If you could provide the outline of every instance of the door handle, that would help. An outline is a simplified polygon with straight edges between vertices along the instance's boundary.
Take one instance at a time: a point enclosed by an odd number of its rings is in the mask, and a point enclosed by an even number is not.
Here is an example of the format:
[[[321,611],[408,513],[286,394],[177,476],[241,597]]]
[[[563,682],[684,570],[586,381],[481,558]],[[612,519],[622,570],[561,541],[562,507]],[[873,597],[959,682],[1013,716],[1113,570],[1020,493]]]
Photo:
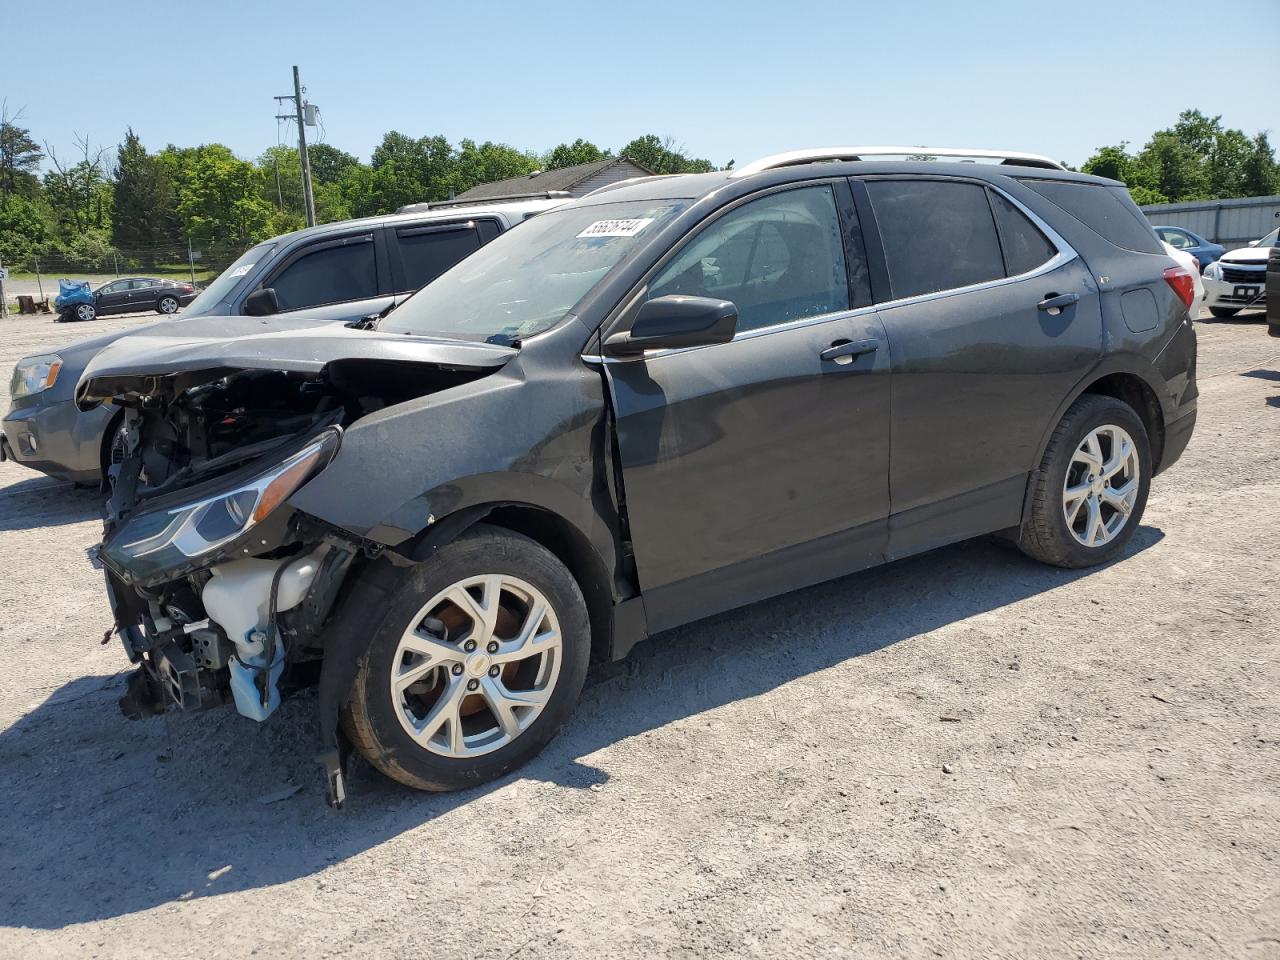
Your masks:
[[[1038,303],[1038,309],[1054,316],[1060,313],[1062,309],[1078,302],[1079,296],[1075,292],[1065,294],[1050,294],[1044,299]]]
[[[879,341],[872,339],[865,339],[857,341],[841,340],[833,342],[831,346],[820,352],[820,360],[825,361],[833,361],[839,363],[850,363],[855,357],[874,352],[878,349]]]

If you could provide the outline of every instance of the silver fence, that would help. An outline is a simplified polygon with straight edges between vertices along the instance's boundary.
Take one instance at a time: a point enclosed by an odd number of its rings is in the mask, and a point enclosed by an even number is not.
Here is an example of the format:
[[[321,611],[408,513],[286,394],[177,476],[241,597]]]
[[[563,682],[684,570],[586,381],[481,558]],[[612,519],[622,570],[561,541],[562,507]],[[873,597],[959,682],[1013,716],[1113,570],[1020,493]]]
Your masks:
[[[1176,226],[1185,228],[1209,240],[1230,248],[1243,246],[1266,235],[1280,225],[1280,196],[1257,197],[1149,205],[1140,208],[1154,226]]]

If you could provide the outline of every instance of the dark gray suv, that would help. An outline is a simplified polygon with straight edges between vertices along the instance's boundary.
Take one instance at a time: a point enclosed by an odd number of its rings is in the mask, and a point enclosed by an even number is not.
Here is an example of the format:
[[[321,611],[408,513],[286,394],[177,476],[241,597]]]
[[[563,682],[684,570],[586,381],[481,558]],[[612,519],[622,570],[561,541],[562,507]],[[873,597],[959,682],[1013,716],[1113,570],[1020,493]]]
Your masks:
[[[93,360],[76,389],[82,408],[110,400],[124,409],[128,451],[114,481],[101,558],[125,651],[139,667],[121,704],[132,715],[234,702],[239,712],[260,720],[319,663],[319,722],[332,803],[342,802],[341,743],[350,742],[382,772],[417,789],[455,789],[494,778],[532,757],[569,718],[590,661],[620,658],[643,637],[717,612],[979,534],[1002,531],[1035,559],[1080,568],[1119,557],[1140,523],[1152,478],[1179,458],[1193,431],[1197,398],[1191,274],[1171,260],[1121,184],[1065,171],[1043,157],[995,154],[996,164],[877,160],[874,148],[782,154],[731,173],[652,178],[604,188],[496,239],[392,312],[373,331],[249,317],[221,329],[175,324],[113,344]]]

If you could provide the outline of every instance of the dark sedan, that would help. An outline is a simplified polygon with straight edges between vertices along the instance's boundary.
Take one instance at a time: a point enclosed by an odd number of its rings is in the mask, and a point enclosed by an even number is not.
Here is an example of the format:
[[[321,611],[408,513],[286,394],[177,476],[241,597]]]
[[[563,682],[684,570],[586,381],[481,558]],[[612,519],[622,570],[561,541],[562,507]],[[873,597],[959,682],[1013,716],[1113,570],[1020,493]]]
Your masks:
[[[148,278],[121,278],[105,284],[94,291],[93,316],[82,316],[77,312],[77,319],[91,319],[95,316],[124,313],[134,313],[152,311],[168,315],[175,314],[180,307],[188,305],[198,294],[193,284],[166,279]]]

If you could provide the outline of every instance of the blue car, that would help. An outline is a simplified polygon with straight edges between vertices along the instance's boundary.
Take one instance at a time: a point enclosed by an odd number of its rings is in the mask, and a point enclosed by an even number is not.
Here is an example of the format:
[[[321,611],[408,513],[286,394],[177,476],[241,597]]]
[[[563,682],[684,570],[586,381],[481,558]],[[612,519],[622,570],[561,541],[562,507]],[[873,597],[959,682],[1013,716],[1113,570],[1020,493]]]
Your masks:
[[[1182,227],[1170,226],[1155,226],[1154,229],[1161,240],[1179,250],[1185,251],[1195,257],[1201,269],[1219,259],[1225,251],[1225,246],[1211,242]]]

